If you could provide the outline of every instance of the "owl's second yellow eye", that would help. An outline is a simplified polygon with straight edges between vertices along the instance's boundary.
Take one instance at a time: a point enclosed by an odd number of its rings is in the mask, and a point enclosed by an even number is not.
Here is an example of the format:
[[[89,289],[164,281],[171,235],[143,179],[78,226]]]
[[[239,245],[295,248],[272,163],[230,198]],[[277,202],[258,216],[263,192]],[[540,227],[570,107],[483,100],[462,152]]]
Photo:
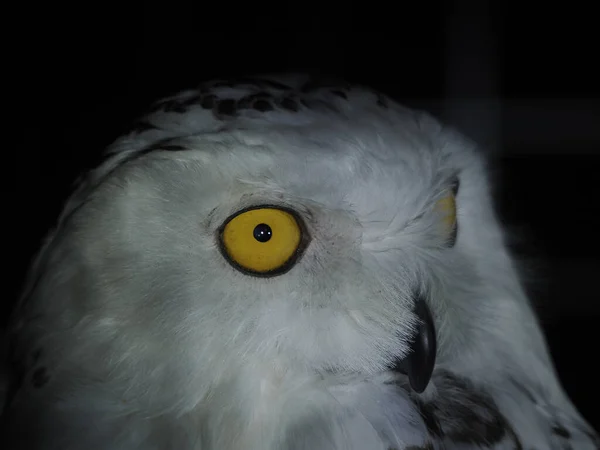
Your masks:
[[[436,208],[440,214],[441,220],[441,229],[447,245],[451,247],[455,244],[457,236],[457,209],[455,192],[452,192],[437,201]]]
[[[271,275],[282,273],[287,270],[299,251],[302,239],[302,229],[293,214],[287,211],[273,207],[260,207],[240,212],[232,217],[226,222],[221,231],[221,242],[224,253],[233,265],[245,271],[256,274]]]
[[[456,224],[456,200],[454,194],[450,194],[438,200],[437,205],[438,210],[442,213],[442,220],[443,224],[448,230],[452,230]]]

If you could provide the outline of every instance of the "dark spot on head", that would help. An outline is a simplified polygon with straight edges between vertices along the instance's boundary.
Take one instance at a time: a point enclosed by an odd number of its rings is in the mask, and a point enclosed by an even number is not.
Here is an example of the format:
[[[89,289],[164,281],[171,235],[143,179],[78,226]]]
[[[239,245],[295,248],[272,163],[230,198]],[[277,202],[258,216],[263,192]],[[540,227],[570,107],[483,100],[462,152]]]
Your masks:
[[[274,97],[267,91],[261,91],[253,95],[255,99],[260,99],[258,98],[267,99]]]
[[[236,114],[236,104],[235,100],[231,99],[225,99],[221,100],[217,103],[216,110],[217,115],[232,116]]]
[[[182,114],[187,112],[187,106],[181,103],[180,101],[174,99],[168,101],[164,103],[163,108],[165,112],[169,112],[180,113]]]
[[[173,143],[171,139],[167,138],[151,144],[138,152],[130,155],[132,159],[127,159],[130,161],[135,158],[155,151],[181,151],[188,150],[187,148],[179,144]]]
[[[177,144],[167,144],[159,147],[158,149],[166,151],[182,151],[187,150],[187,148],[181,145]]]
[[[272,105],[273,96],[266,92],[258,92],[260,93],[245,96],[237,101],[237,109],[245,109],[252,108],[256,110],[262,112],[266,112],[274,109],[273,103]]]
[[[264,112],[273,110],[272,106],[268,101],[263,99],[258,99],[260,100],[255,101],[253,105],[253,108],[261,112]]]
[[[49,377],[45,368],[44,367],[40,367],[36,369],[35,369],[31,377],[32,383],[35,388],[40,388],[44,386],[49,381]]]
[[[341,98],[346,99],[347,99],[347,97],[346,93],[340,90],[335,89],[331,91],[332,93],[333,94]]]
[[[241,110],[242,109],[247,109],[251,107],[254,100],[254,96],[253,95],[249,95],[243,97],[237,101],[237,108]]]
[[[564,438],[569,439],[571,436],[571,434],[565,427],[558,423],[555,423],[552,427],[552,431],[554,434]]]

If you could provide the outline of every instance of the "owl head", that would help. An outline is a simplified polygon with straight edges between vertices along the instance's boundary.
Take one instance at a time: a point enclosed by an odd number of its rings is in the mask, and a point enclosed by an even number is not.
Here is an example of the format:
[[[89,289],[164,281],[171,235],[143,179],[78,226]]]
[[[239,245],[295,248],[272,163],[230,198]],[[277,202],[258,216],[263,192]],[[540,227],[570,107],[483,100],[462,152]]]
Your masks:
[[[261,391],[262,382],[293,376],[300,380],[358,374],[370,376],[392,370],[405,374],[415,392],[424,392],[435,367],[495,379],[489,365],[520,371],[531,361],[531,350],[522,349],[523,342],[540,349],[537,358],[547,358],[538,328],[521,287],[492,206],[485,156],[472,142],[427,115],[405,109],[366,89],[317,87],[298,91],[275,83],[253,89],[243,84],[216,84],[163,101],[138,129],[114,143],[104,163],[89,175],[71,199],[33,266],[27,289],[13,320],[14,351],[20,358],[19,388],[13,399],[30,413],[41,404],[53,405],[72,420],[89,416],[73,413],[94,410],[121,416],[141,411],[147,416],[191,411],[208,398],[233,387],[241,376]]]

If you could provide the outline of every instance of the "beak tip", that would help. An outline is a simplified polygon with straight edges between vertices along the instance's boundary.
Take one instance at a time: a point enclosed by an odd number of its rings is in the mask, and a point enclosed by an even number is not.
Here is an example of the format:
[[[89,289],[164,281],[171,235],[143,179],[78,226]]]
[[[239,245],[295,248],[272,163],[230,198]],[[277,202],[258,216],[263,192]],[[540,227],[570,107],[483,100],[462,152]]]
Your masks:
[[[410,385],[413,391],[420,394],[425,391],[431,379],[436,361],[437,345],[435,326],[431,313],[424,298],[420,296],[415,300],[414,313],[418,316],[419,320],[417,331],[411,343],[411,350],[407,357],[402,360],[397,362],[393,370],[403,373],[408,376]]]

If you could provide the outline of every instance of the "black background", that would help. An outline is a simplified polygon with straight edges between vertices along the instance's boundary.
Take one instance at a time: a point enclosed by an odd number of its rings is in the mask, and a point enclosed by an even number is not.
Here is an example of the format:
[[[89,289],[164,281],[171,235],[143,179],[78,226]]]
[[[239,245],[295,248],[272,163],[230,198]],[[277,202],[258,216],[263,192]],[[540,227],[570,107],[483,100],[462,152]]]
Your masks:
[[[596,67],[599,48],[592,4],[517,2],[455,0],[441,3],[429,2],[413,5],[408,2],[341,4],[286,3],[242,6],[235,4],[183,6],[171,2],[142,6],[73,6],[42,8],[11,12],[4,17],[10,35],[4,60],[15,78],[5,96],[17,96],[17,107],[12,110],[17,139],[12,169],[5,169],[13,189],[8,197],[9,269],[4,307],[7,312],[19,289],[27,264],[45,231],[52,224],[77,172],[93,164],[101,150],[120,134],[153,100],[210,78],[268,72],[301,71],[336,75],[378,88],[409,106],[424,107],[500,153],[496,175],[498,206],[503,222],[516,232],[515,250],[526,264],[528,285],[545,329],[562,382],[582,413],[599,429],[599,415],[595,407],[599,397],[596,368],[600,303],[597,279],[600,274],[600,206],[598,180],[600,172],[600,96],[597,90],[600,72]]]

